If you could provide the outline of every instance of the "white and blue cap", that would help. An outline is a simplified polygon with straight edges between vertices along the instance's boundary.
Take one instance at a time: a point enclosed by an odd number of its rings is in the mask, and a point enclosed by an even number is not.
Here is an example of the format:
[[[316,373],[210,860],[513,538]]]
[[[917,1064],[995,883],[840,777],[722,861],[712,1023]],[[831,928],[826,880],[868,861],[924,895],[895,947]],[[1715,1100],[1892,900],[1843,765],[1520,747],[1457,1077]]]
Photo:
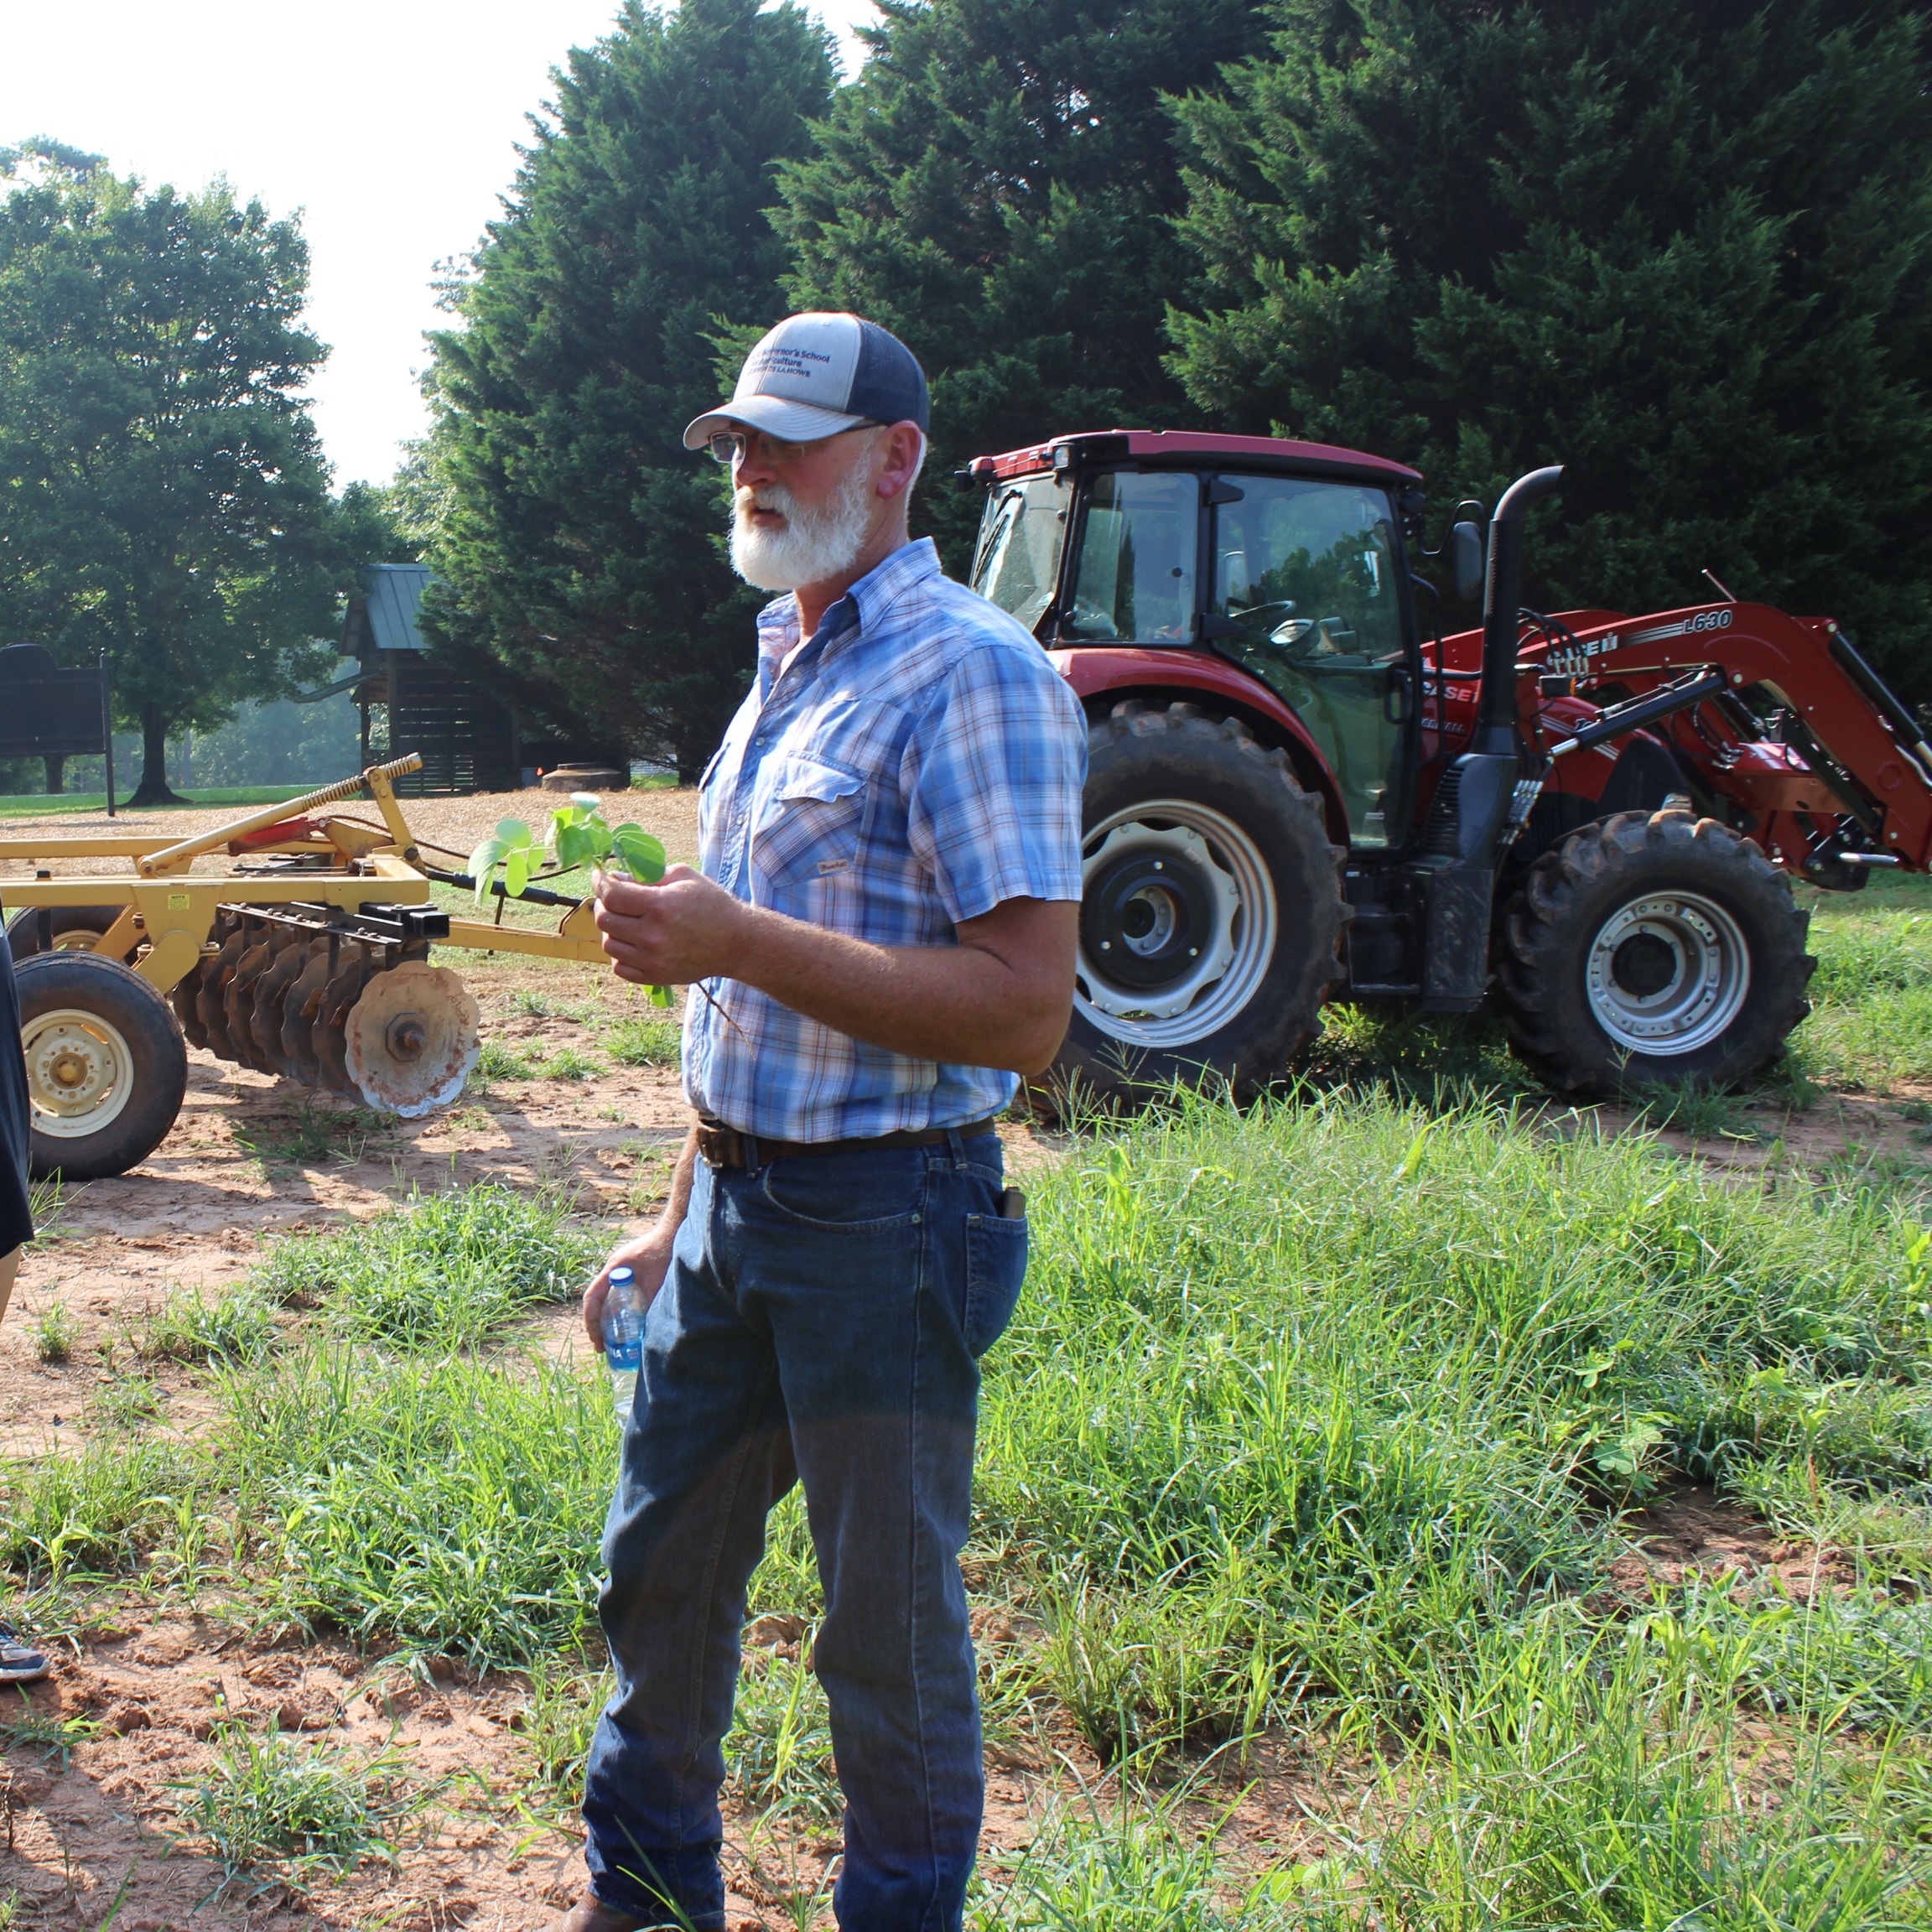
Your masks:
[[[910,420],[926,432],[931,408],[926,377],[913,354],[886,329],[849,313],[809,312],[791,315],[768,332],[747,356],[730,401],[693,420],[683,436],[687,449],[701,449],[712,436],[742,423],[786,442],[813,442],[864,423],[889,423]]]

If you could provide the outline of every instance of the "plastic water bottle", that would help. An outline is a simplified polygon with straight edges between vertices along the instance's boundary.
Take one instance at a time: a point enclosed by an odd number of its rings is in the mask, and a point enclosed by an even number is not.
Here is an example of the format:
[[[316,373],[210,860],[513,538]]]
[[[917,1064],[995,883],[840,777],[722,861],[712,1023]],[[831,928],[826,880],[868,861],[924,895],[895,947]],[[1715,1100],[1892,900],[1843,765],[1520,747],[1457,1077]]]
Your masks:
[[[621,1428],[627,1426],[631,1413],[641,1363],[644,1312],[632,1268],[620,1265],[610,1271],[608,1293],[602,1315],[602,1332],[606,1363],[610,1374],[617,1418]]]

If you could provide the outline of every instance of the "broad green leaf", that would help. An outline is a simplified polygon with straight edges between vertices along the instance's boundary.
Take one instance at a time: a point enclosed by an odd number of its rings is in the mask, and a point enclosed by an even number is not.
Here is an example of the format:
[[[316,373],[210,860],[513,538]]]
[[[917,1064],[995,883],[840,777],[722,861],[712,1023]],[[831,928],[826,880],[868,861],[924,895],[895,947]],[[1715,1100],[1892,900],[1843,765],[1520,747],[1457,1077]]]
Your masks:
[[[556,828],[553,844],[558,868],[566,871],[579,869],[590,855],[584,827],[574,825],[563,825]]]
[[[471,854],[467,869],[475,881],[475,901],[480,904],[488,892],[491,875],[504,856],[506,849],[499,838],[491,836],[480,842]]]
[[[667,1009],[675,1005],[675,994],[673,989],[667,986],[653,985],[647,989],[649,1000],[653,1006]]]
[[[509,852],[504,858],[505,889],[511,896],[521,896],[528,885],[531,859],[528,850],[518,849]]]
[[[499,823],[496,835],[506,850],[529,849],[534,844],[534,835],[528,823],[518,818],[507,818]]]
[[[611,834],[611,851],[635,880],[646,884],[656,884],[662,879],[667,865],[662,841],[632,823],[615,827]]]
[[[584,808],[587,812],[596,813],[601,811],[601,799],[598,795],[586,792],[571,794],[571,802],[574,805]]]

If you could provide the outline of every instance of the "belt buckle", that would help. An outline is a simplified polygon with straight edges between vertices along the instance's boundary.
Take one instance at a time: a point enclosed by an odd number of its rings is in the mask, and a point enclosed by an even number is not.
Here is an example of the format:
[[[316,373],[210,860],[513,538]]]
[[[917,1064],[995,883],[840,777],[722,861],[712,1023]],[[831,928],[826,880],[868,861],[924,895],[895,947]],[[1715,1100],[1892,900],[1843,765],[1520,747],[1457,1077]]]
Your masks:
[[[743,1165],[743,1152],[740,1137],[736,1131],[724,1124],[700,1124],[697,1130],[698,1151],[706,1164],[714,1171]]]

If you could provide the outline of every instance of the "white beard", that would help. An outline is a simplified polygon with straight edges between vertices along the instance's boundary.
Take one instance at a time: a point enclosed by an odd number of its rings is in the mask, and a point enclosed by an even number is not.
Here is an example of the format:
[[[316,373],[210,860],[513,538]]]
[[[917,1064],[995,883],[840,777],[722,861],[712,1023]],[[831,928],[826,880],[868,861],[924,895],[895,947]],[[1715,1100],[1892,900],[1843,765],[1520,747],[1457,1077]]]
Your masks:
[[[786,486],[774,481],[755,491],[741,488],[736,491],[730,558],[736,573],[756,588],[777,592],[842,577],[857,560],[870,533],[875,504],[869,465],[856,465],[828,501],[816,506],[803,506]],[[776,510],[786,518],[782,528],[762,528],[750,523],[748,512],[753,507]]]

